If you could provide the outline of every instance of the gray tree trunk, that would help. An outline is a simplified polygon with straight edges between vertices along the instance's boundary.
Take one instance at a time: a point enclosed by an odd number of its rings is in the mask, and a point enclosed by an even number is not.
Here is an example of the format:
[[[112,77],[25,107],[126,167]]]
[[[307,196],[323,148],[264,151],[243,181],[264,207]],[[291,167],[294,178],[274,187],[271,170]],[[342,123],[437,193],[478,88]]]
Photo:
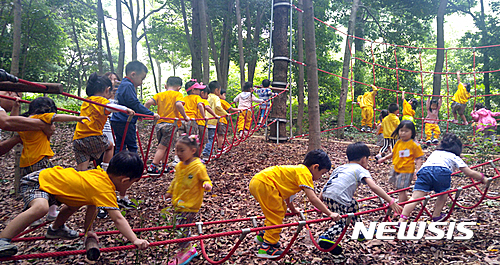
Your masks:
[[[242,24],[241,19],[240,0],[236,0],[236,18],[237,22],[238,38],[238,48],[239,58],[240,78],[240,84],[242,88],[245,82],[245,64],[243,48]]]
[[[106,27],[105,20],[103,20],[103,33],[104,33],[107,50],[108,59],[110,66],[110,70],[111,72],[115,72],[113,61],[112,53],[111,51],[110,44],[108,36]],[[102,11],[102,7],[101,5],[101,9]]]
[[[304,0],[304,25],[305,39],[306,55],[307,73],[308,95],[309,130],[309,134],[308,151],[321,148],[320,121],[319,103],[318,82],[317,61],[316,52],[314,15],[313,0]]]
[[[208,85],[210,78],[210,73],[209,54],[208,45],[207,22],[207,16],[206,5],[205,0],[199,0],[198,5],[199,5],[200,13],[199,11],[200,17],[200,29],[202,53],[203,67],[203,82]]]
[[[223,41],[221,44],[221,53],[220,62],[221,82],[220,83],[222,88],[227,89],[228,85],[228,79],[229,63],[230,59],[229,50],[231,46],[231,41],[230,37],[231,37],[230,31],[232,27],[232,21],[231,16],[233,9],[233,0],[229,0],[227,3],[227,12],[225,12],[223,26]]]
[[[298,114],[297,119],[298,133],[299,135],[303,134],[303,127],[304,105],[304,66],[299,64],[299,69],[297,85],[298,89]],[[303,62],[304,58],[303,37],[303,16],[302,12],[298,12],[297,42],[298,52],[298,61]],[[299,0],[299,8],[303,9],[303,0]]]
[[[446,7],[449,0],[441,0],[438,8],[437,19],[437,48],[444,48],[444,18],[446,11]],[[444,60],[444,49],[438,49],[437,51],[436,62],[434,72],[442,72],[443,68]],[[440,95],[441,85],[441,74],[434,74],[433,79],[433,95]]]
[[[350,47],[353,44],[351,35],[354,35],[355,24],[356,20],[357,8],[358,10],[360,0],[354,0],[352,5],[351,12],[348,24],[348,37],[346,38],[345,53],[344,52],[342,79],[341,88],[341,92],[339,102],[338,119],[337,126],[340,127],[344,126],[345,122],[346,102],[349,89],[349,80],[348,82],[349,75],[351,54],[350,53]],[[337,132],[337,137],[343,138],[344,134],[344,130],[340,128]]]
[[[248,43],[252,46],[248,46],[249,48],[253,48],[257,49],[259,45],[260,41],[261,21],[264,13],[261,8],[257,7],[257,15],[254,28],[252,41]],[[251,59],[249,60],[248,65],[248,80],[249,82],[253,82],[258,56],[257,52],[252,52],[250,49],[250,54],[249,55]]]
[[[10,73],[13,75],[17,76],[19,73],[20,52],[21,44],[21,15],[22,9],[21,0],[14,0],[14,4],[13,8],[14,12],[13,35],[13,40],[12,57]]]
[[[482,46],[486,46],[489,44],[488,39],[488,33],[486,25],[486,17],[484,9],[484,1],[480,0],[481,9],[480,18],[480,22],[481,28],[482,38],[481,42]],[[486,49],[482,49],[483,55],[483,71],[488,72],[490,69],[490,65],[489,48],[484,48]],[[489,73],[483,73],[483,83],[485,87],[485,93],[486,95],[490,94],[490,80]],[[487,96],[484,97],[486,109],[491,109],[491,97]]]
[[[125,43],[122,25],[122,8],[121,0],[116,0],[117,23],[117,32],[119,43],[119,54],[118,59],[117,72],[116,72],[120,78],[123,78],[124,67],[125,53]]]
[[[162,84],[162,80],[161,75],[162,77],[161,70],[161,65],[160,60],[159,62],[156,58],[155,61],[158,71],[158,79],[159,89],[161,92]],[[174,77],[175,75],[175,68],[174,70]]]
[[[101,75],[103,74],[103,57],[102,32],[102,24],[103,20],[104,20],[101,0],[97,0],[97,18],[98,22],[97,37],[98,46],[97,51],[98,70],[98,74]]]
[[[192,10],[192,34],[193,50],[192,55],[193,53],[192,60],[192,77],[200,81],[203,77],[202,66],[201,42],[200,21],[200,15],[199,0],[191,0]]]

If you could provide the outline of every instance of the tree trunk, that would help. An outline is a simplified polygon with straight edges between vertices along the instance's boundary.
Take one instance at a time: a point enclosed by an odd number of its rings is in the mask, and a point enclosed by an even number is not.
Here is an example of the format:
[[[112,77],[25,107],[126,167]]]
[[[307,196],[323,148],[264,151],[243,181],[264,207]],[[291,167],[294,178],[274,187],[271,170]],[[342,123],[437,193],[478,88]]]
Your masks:
[[[115,72],[113,61],[112,54],[111,50],[108,36],[106,26],[104,18],[103,21],[103,33],[104,33],[107,50],[108,59],[110,67],[110,71],[113,72]],[[102,10],[102,5],[100,6],[101,10]]]
[[[217,79],[220,84],[222,83],[221,67],[219,58],[219,54],[215,43],[215,39],[213,34],[213,30],[211,25],[211,21],[209,16],[207,12],[207,27],[208,33],[210,40],[210,45],[212,52],[212,57],[216,69]],[[206,5],[205,8],[207,10]]]
[[[21,42],[21,13],[22,11],[21,0],[14,0],[14,7],[13,5],[14,13],[13,34],[13,38],[12,59],[10,73],[13,75],[17,76],[19,73],[20,52]]]
[[[303,126],[304,104],[304,66],[299,63],[299,69],[297,85],[298,91],[298,114],[297,119],[298,133],[299,135],[303,134]],[[304,62],[303,33],[303,12],[298,12],[297,42],[298,52],[298,62]],[[303,0],[299,0],[299,8],[303,9]]]
[[[258,47],[260,42],[261,20],[264,13],[260,7],[257,7],[257,14],[253,35],[253,40],[250,44],[249,49],[254,48],[255,50],[259,48]],[[249,56],[251,58],[248,63],[248,80],[249,82],[253,82],[254,77],[255,73],[255,70],[258,58],[258,53],[255,51],[250,50]]]
[[[274,57],[283,57],[288,58],[289,54],[288,47],[288,41],[289,7],[285,5],[281,5],[274,8],[274,18],[273,43],[273,51]],[[273,76],[273,87],[286,87],[289,61],[281,60],[274,61]],[[270,116],[273,117],[269,120],[277,119],[286,119],[287,106],[286,103],[287,99],[286,92],[273,100],[273,105]],[[286,138],[286,122],[279,122],[279,136],[277,133],[277,127],[275,122],[271,127],[270,134],[270,139],[276,139],[277,135],[281,139]],[[288,3],[288,0],[275,0],[275,4],[282,2]]]
[[[192,40],[193,44],[192,59],[192,78],[199,80],[202,80],[203,75],[202,70],[202,63],[201,44],[200,40],[201,38],[200,17],[199,0],[191,0],[192,10]]]
[[[238,37],[238,44],[239,58],[240,78],[240,86],[243,87],[245,82],[245,64],[243,48],[242,24],[241,19],[240,0],[236,0],[236,17],[237,21]]]
[[[192,61],[191,59],[192,65],[192,79],[194,74],[195,68],[195,61],[194,63],[195,57],[195,53],[193,41],[190,34],[187,17],[186,12],[185,4],[184,0],[181,0],[181,11],[183,16],[184,28],[186,39],[187,40],[191,55]],[[173,66],[174,68],[174,76],[175,74],[175,66]]]
[[[138,39],[137,35],[138,29],[138,18],[136,19],[134,12],[132,0],[129,0],[129,8],[128,8],[130,16],[131,24],[130,30],[131,32],[131,43],[132,57],[132,61],[138,60],[137,59],[137,47]],[[139,6],[137,6],[137,17],[139,13]]]
[[[446,7],[449,0],[441,0],[438,10],[437,17],[437,48],[444,48],[444,18],[446,11]],[[437,51],[436,62],[434,72],[442,72],[443,68],[444,60],[444,49],[438,49]],[[433,79],[433,95],[440,95],[441,85],[441,74],[434,74]]]
[[[122,25],[122,17],[121,0],[116,0],[117,22],[117,31],[119,43],[119,53],[117,69],[117,73],[120,78],[123,78],[124,65],[125,55],[125,43]]]
[[[490,94],[490,80],[489,73],[486,72],[490,70],[489,48],[482,49],[483,55],[483,71],[485,72],[483,75],[483,83],[485,87],[485,94],[488,95]],[[482,46],[486,46],[489,44],[488,39],[488,33],[486,25],[486,16],[484,10],[484,1],[480,0],[481,8],[480,19],[482,38],[481,42]],[[491,97],[487,96],[483,99],[485,100],[485,105],[487,109],[491,109]]]
[[[355,24],[356,22],[357,8],[358,10],[360,0],[354,0],[352,5],[351,12],[348,24],[348,37],[346,37],[346,42],[343,63],[343,67],[341,85],[341,92],[339,100],[338,120],[337,124],[338,128],[344,126],[345,122],[346,103],[349,87],[349,80],[348,82],[349,75],[351,54],[352,38],[351,36],[354,35]],[[344,134],[344,130],[340,128],[337,132],[337,137],[343,138]]]
[[[360,56],[364,55],[364,46],[365,42],[362,38],[364,38],[364,24],[365,22],[363,18],[364,14],[363,9],[359,9],[357,12],[356,25],[354,32],[356,32],[355,36],[360,37],[355,39],[354,38],[355,54],[356,56]],[[360,84],[365,82],[364,78],[365,72],[363,68],[365,64],[359,60],[355,60],[354,63],[353,72],[354,76],[354,80],[355,80],[361,83],[356,82],[352,85],[354,85],[354,94],[358,94],[362,92],[364,85]],[[360,1],[359,5],[362,5],[362,2]]]
[[[207,22],[207,18],[206,5],[205,0],[199,0],[198,2],[200,13],[199,11],[200,17],[200,29],[202,53],[203,67],[203,82],[207,85],[210,81],[210,73],[209,56],[208,45]]]
[[[158,71],[158,78],[159,90],[161,91],[162,84],[161,75],[162,77],[161,70],[161,65],[160,60],[159,62],[156,58],[155,61]],[[174,77],[175,75],[175,68],[174,70]]]
[[[227,9],[224,16],[223,29],[223,40],[221,44],[220,70],[221,74],[220,82],[222,89],[227,89],[228,85],[228,79],[229,63],[230,59],[229,50],[231,46],[230,39],[231,33],[230,35],[230,30],[232,27],[231,19],[231,15],[233,10],[233,0],[229,0],[227,3]]]
[[[74,19],[72,15],[69,16],[71,16],[71,20],[73,33],[75,43],[77,47],[77,50],[80,62],[80,69],[81,75],[79,74],[78,76],[79,82],[77,95],[81,98],[81,90],[83,83],[87,80],[86,76],[86,72],[84,66],[84,62],[83,58],[79,44],[78,36],[76,31]],[[71,15],[71,11],[70,9],[70,13]]]
[[[312,0],[304,0],[304,23],[305,39],[306,55],[307,73],[308,95],[309,130],[309,136],[308,151],[321,148],[320,119],[319,104],[318,81],[316,50],[315,35],[314,12]]]
[[[102,54],[103,56],[102,37],[102,29],[103,13],[101,0],[97,0],[97,19],[98,23],[97,36],[98,47],[97,48],[97,56],[98,70],[98,74],[101,75],[103,74],[103,61]]]
[[[154,83],[156,93],[159,93],[161,90],[161,83],[159,84],[157,83],[155,70],[154,67],[153,60],[149,43],[147,36],[146,17],[146,12],[144,7],[143,9],[144,15],[144,19],[142,20],[143,24],[143,29],[144,31],[143,36],[144,36],[147,48],[149,60],[150,62],[152,72]],[[143,7],[147,6],[146,5],[146,0],[143,0]],[[141,91],[142,93],[142,88]]]

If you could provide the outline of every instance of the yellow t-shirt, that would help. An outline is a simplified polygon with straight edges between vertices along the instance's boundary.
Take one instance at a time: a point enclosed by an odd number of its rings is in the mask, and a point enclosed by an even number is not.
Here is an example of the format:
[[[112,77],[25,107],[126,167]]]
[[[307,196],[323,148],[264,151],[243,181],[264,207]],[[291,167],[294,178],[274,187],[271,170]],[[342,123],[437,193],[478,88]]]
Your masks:
[[[463,84],[464,83],[459,83],[457,92],[454,95],[452,99],[452,101],[454,101],[461,104],[466,104],[471,96],[472,95],[468,92],[467,91]]]
[[[399,173],[414,173],[415,169],[415,160],[418,158],[423,156],[424,154],[419,144],[416,143],[411,139],[405,142],[399,139],[394,146],[393,151],[393,155],[392,159],[395,171]]]
[[[210,93],[207,100],[214,112],[219,116],[223,116],[227,115],[227,113],[223,107],[220,99],[218,96],[212,93]],[[209,125],[216,125],[217,123],[217,119],[209,119],[208,122]],[[213,116],[209,113],[207,112],[206,114],[207,118],[212,118]]]
[[[23,148],[20,160],[20,167],[27,167],[32,165],[38,162],[43,158],[47,156],[49,158],[54,156],[54,152],[52,150],[50,146],[50,142],[47,136],[41,131],[20,131],[19,134],[23,144]],[[30,116],[30,118],[39,119],[48,124],[52,124],[52,120],[56,115],[56,113],[44,113]]]
[[[185,111],[187,116],[191,118],[202,118],[200,113],[198,109],[198,104],[201,103],[205,105],[202,98],[198,95],[196,95],[192,94],[185,97],[184,98],[185,106],[184,104]],[[205,123],[202,119],[202,121],[197,121],[198,126],[199,125],[205,125]]]
[[[414,117],[415,113],[415,109],[414,111],[410,103],[405,99],[403,102],[403,115],[408,115]]]
[[[94,170],[78,171],[72,168],[63,169],[60,165],[49,169],[42,170],[39,175],[40,189],[54,196],[60,202],[73,207],[80,207],[86,205],[94,205],[101,208],[108,209],[118,209],[117,200],[115,192],[116,188],[105,171],[99,168]]]
[[[263,170],[256,174],[253,178],[257,179],[269,185],[275,186],[278,190],[282,198],[286,199],[302,190],[304,188],[308,188],[314,190],[313,177],[310,171],[306,166],[301,164],[302,165],[293,165],[275,166],[267,168]]]
[[[384,138],[391,138],[395,139],[396,138],[392,137],[392,134],[397,127],[399,125],[400,121],[396,114],[392,113],[389,114],[389,115],[384,118],[382,122],[383,132]]]
[[[203,200],[204,190],[203,185],[206,183],[213,184],[207,174],[206,167],[199,159],[195,158],[192,162],[186,165],[181,161],[175,167],[175,176],[171,183],[167,192],[168,193],[172,194],[172,203],[176,211],[185,212],[198,212],[201,206]]]
[[[73,140],[80,139],[87,137],[94,136],[99,136],[103,134],[102,132],[105,124],[108,118],[108,116],[111,112],[107,111],[104,107],[86,102],[83,102],[81,108],[80,112],[80,116],[86,116],[90,118],[90,120],[83,123],[78,122],[75,130]],[[110,101],[104,97],[98,96],[91,96],[86,99],[102,104],[108,104]]]
[[[182,118],[176,107],[176,102],[180,102],[185,105],[184,96],[178,91],[170,90],[166,90],[168,91],[161,92],[155,95],[153,99],[158,107],[158,113],[161,117],[172,118]],[[171,123],[175,120],[165,119],[161,119],[157,121],[157,124],[164,122]]]
[[[231,107],[231,105],[226,101],[221,99],[221,104],[223,108],[226,112],[227,114],[227,109],[228,111]],[[223,124],[227,124],[227,118],[221,118],[220,120]]]
[[[361,99],[360,103],[360,107],[363,108],[373,108],[374,104],[374,97],[373,93],[376,91],[371,91],[373,92],[365,92]]]

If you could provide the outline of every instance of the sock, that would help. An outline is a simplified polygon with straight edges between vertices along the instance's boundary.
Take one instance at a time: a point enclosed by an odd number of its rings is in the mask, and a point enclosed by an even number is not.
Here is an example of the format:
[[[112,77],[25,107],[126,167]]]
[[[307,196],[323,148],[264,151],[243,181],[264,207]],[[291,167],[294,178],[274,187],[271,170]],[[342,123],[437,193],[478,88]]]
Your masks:
[[[0,241],[5,241],[10,243],[11,241],[11,239],[7,238],[0,238]]]
[[[57,205],[51,205],[49,208],[48,214],[51,216],[56,216],[58,215],[57,210]]]
[[[109,164],[110,163],[106,163],[102,162],[101,164],[101,168],[105,171],[107,171]]]

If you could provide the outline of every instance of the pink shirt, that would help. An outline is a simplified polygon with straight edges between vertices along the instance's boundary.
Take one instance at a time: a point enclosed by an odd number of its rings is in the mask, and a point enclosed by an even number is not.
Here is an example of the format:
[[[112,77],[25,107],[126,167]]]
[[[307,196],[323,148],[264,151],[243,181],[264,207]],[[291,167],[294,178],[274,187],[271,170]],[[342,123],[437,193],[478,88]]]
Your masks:
[[[476,111],[472,111],[471,114],[472,118],[477,122],[477,130],[480,131],[484,130],[486,128],[492,127],[496,127],[497,123],[495,118],[492,117],[499,116],[500,116],[500,112],[491,112],[491,111],[484,108],[483,108]]]

